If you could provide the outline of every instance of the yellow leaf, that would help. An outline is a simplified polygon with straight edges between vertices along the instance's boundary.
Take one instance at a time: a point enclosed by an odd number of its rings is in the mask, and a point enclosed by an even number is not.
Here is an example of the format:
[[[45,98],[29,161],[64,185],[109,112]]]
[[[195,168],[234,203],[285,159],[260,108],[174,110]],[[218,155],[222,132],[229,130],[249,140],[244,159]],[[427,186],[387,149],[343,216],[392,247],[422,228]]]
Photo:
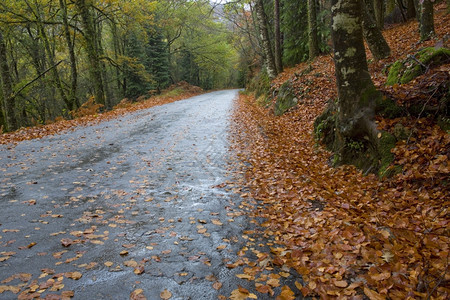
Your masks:
[[[112,263],[114,262],[108,261],[104,263],[105,266],[110,267],[114,264]]]
[[[280,300],[293,300],[295,299],[295,295],[293,291],[287,286],[284,286],[283,285],[281,294],[275,299]]]

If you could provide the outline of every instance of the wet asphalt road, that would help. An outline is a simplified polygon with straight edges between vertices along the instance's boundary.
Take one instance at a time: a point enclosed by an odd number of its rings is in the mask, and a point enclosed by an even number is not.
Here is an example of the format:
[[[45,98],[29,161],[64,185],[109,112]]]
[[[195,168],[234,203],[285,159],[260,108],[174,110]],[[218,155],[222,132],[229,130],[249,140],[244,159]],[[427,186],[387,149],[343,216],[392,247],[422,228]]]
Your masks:
[[[15,299],[20,295],[40,294],[42,298],[50,294],[74,294],[73,299],[128,299],[133,291],[142,289],[147,299],[160,299],[160,293],[167,289],[172,295],[171,299],[216,299],[220,295],[229,296],[239,283],[235,276],[239,268],[229,270],[225,264],[236,261],[236,253],[242,245],[241,236],[248,225],[248,219],[237,209],[241,199],[232,190],[216,187],[227,180],[228,134],[229,118],[237,89],[210,93],[185,100],[133,113],[114,120],[37,140],[25,141],[15,146],[0,145],[0,285],[14,290],[0,293],[0,299]]]

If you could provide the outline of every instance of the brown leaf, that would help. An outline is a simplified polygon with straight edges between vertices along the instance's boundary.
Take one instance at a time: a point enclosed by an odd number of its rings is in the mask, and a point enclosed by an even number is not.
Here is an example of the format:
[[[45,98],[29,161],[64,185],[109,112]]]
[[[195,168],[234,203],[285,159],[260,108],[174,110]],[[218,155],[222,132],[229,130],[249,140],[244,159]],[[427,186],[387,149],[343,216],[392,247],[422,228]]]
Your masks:
[[[364,292],[367,297],[371,300],[382,300],[386,299],[385,296],[383,296],[376,292],[366,287],[364,287]]]
[[[170,299],[172,297],[172,293],[166,289],[160,293],[160,295],[161,299],[166,300]]]
[[[64,238],[60,240],[62,241],[61,242],[62,246],[67,247],[69,247],[71,244],[72,246],[73,240],[68,238]]]
[[[82,273],[81,273],[77,271],[73,272],[66,272],[65,275],[66,277],[76,280],[80,279],[82,277]]]
[[[294,300],[295,298],[295,294],[288,286],[284,286],[283,285],[281,294],[275,299],[278,300]]]
[[[145,271],[144,265],[138,265],[134,270],[134,274],[139,275],[143,274]]]
[[[221,289],[222,285],[222,283],[218,281],[217,281],[212,284],[214,285],[212,285],[215,290],[217,290]]]
[[[130,295],[130,300],[145,300],[147,299],[144,294],[142,289],[139,288],[139,289],[134,290]]]
[[[334,281],[334,285],[338,287],[343,288],[347,287],[348,283],[344,280],[340,280],[342,281]]]

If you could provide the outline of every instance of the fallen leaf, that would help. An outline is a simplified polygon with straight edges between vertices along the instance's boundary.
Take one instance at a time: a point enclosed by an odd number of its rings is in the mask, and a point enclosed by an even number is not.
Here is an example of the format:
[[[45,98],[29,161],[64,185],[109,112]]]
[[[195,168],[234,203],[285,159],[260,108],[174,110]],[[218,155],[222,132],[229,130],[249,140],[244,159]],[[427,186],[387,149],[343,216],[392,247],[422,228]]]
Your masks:
[[[164,300],[167,300],[171,298],[172,297],[172,293],[166,289],[160,293],[160,298]]]
[[[384,300],[385,298],[385,297],[374,291],[366,287],[364,287],[364,292],[367,297],[371,300]]]
[[[73,240],[68,238],[64,238],[60,240],[62,241],[61,242],[62,246],[67,247],[69,247],[71,244],[72,246]]]
[[[81,273],[77,271],[73,272],[66,272],[65,275],[66,277],[76,280],[80,279],[82,277],[82,273]]]
[[[143,293],[143,289],[139,289],[141,288],[134,290],[130,295],[130,300],[145,300],[147,299]]]
[[[342,281],[334,281],[334,285],[338,287],[344,288],[347,287],[348,283],[344,280],[340,280]]]
[[[281,294],[278,296],[277,296],[276,300],[293,300],[297,297],[295,297],[295,293],[287,286],[284,286],[283,285]]]
[[[110,261],[106,261],[104,264],[105,266],[110,267],[114,264],[114,263]]]
[[[132,267],[134,268],[138,266],[138,263],[134,260],[128,260],[123,263],[123,264],[128,267]]]
[[[214,285],[212,285],[215,290],[217,290],[221,289],[222,285],[222,283],[218,281],[217,281],[212,284]]]

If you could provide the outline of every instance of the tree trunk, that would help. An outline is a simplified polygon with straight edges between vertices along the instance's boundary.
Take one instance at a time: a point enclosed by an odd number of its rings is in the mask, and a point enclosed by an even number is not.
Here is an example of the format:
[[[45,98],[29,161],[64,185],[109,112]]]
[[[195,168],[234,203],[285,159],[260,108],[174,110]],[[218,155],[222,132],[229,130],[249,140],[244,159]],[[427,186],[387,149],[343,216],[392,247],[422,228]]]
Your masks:
[[[421,3],[420,25],[420,39],[423,41],[427,40],[434,35],[435,32],[434,27],[434,19],[433,2],[430,1],[432,0],[423,0],[422,5]]]
[[[379,29],[382,30],[384,27],[385,7],[385,0],[373,0],[374,13],[375,17],[376,23]]]
[[[262,48],[264,55],[268,75],[270,79],[274,79],[276,77],[277,73],[275,65],[274,58],[270,42],[268,30],[266,16],[264,12],[263,0],[257,0],[256,5],[256,12],[259,28],[260,35],[262,44]]]
[[[74,44],[71,38],[68,20],[67,9],[67,4],[65,0],[59,0],[63,22],[64,35],[68,49],[69,53],[70,66],[71,74],[71,82],[70,97],[69,101],[71,105],[70,110],[74,110],[80,106],[79,100],[77,96],[78,80],[78,76],[76,62],[76,58],[74,50]]]
[[[314,0],[308,0],[308,6],[307,10],[308,16],[308,41],[309,55],[309,59],[310,61],[314,59],[319,53],[318,43],[317,32],[317,26],[316,5],[316,1]]]
[[[416,16],[416,10],[414,0],[408,0],[407,7],[407,18],[410,19],[414,19]]]
[[[83,35],[86,43],[86,49],[89,62],[89,71],[91,80],[94,87],[94,93],[95,101],[100,104],[105,105],[105,98],[104,87],[102,79],[102,73],[100,60],[99,58],[96,40],[96,33],[94,25],[94,21],[92,15],[90,11],[90,7],[92,3],[92,0],[76,0],[75,3],[79,11],[84,29]]]
[[[379,60],[390,56],[390,48],[383,36],[381,30],[377,26],[371,14],[370,5],[371,5],[370,0],[366,0],[362,3],[363,7],[363,33],[371,52],[376,60]]]
[[[338,153],[338,162],[345,164],[350,163],[366,169],[370,160],[367,157],[367,153],[377,149],[377,129],[373,121],[375,104],[380,95],[372,83],[367,64],[363,40],[363,32],[361,24],[362,2],[358,0],[332,0],[332,37],[334,49],[334,60],[338,91],[338,112],[336,116],[336,131],[335,148]]]
[[[277,71],[277,73],[281,73],[283,71],[282,58],[281,38],[280,21],[280,5],[279,0],[274,0],[274,20],[275,42],[275,63]]]
[[[10,71],[7,59],[6,51],[6,44],[4,40],[2,32],[0,30],[0,76],[2,85],[4,110],[6,114],[7,131],[15,131],[18,127],[16,116],[16,107],[14,94],[12,88],[12,82],[10,74]]]
[[[55,66],[56,64],[54,52],[52,48],[42,21],[42,15],[40,10],[40,6],[36,3],[36,10],[37,23],[36,23],[39,33],[44,45],[44,48],[47,53],[50,66]],[[57,67],[53,67],[51,73],[53,78],[53,82],[60,95],[61,99],[69,110],[71,111],[72,105],[66,95],[63,86]]]

